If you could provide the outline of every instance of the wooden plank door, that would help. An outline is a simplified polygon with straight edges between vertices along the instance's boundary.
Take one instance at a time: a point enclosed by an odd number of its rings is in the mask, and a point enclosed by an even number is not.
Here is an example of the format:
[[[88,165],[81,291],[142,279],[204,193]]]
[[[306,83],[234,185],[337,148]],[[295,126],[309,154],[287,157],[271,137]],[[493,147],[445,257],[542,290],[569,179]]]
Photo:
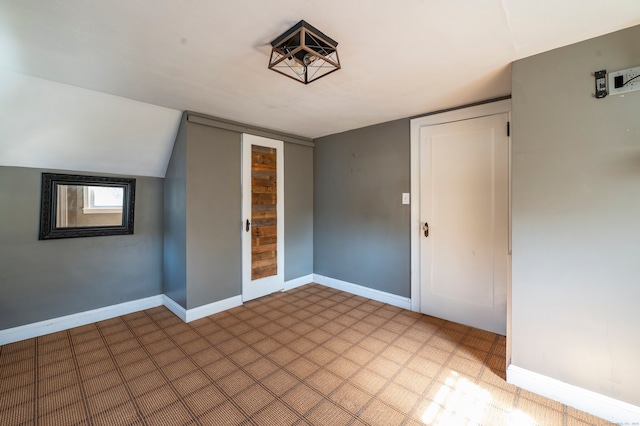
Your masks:
[[[283,142],[247,134],[243,134],[243,300],[247,301],[282,289],[284,285],[284,159]]]
[[[507,314],[508,232],[508,144],[507,127],[508,113],[443,124],[421,127],[420,135],[420,217],[424,230],[420,230],[421,276],[421,311],[427,314],[505,335]]]
[[[277,275],[277,154],[276,149],[258,145],[251,145],[251,188],[252,206],[250,227],[251,231],[251,279],[255,280],[271,276]]]

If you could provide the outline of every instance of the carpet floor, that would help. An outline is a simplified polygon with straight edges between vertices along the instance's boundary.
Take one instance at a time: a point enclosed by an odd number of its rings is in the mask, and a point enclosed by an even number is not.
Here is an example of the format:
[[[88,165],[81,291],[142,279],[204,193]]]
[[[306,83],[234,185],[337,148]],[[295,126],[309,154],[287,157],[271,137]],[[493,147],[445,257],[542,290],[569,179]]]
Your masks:
[[[186,324],[163,306],[36,338],[0,346],[0,425],[444,425],[604,425],[608,422],[505,383],[505,337],[410,311],[311,283],[284,293],[277,293],[247,303],[239,307]]]

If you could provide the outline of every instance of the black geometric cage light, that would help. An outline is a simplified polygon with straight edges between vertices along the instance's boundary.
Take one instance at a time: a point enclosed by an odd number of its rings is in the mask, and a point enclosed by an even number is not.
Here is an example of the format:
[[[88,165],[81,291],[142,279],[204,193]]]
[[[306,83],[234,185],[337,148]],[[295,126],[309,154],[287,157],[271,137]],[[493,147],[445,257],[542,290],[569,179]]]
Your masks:
[[[340,64],[336,47],[338,43],[303,20],[302,20],[271,42],[272,50],[268,68],[273,70],[302,83],[307,84],[340,69]]]

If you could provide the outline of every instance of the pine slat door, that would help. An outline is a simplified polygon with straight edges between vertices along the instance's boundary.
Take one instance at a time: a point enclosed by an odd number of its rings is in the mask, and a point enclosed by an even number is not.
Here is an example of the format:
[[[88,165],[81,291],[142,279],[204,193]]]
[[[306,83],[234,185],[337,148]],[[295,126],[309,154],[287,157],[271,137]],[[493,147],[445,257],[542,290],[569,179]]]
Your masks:
[[[277,275],[277,156],[276,149],[257,145],[251,145],[251,192],[252,200],[251,225],[251,276],[253,280]]]
[[[284,199],[284,157],[283,142],[252,135],[244,134],[243,141],[243,301],[251,300],[282,289],[284,285]]]

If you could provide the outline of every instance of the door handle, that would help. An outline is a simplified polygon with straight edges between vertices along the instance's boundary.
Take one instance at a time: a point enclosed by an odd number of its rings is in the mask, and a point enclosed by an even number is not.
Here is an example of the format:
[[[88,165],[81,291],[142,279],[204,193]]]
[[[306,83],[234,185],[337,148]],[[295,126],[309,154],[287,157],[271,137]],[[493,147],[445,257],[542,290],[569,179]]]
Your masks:
[[[422,228],[424,232],[424,236],[427,237],[429,236],[429,227],[428,222],[425,222]]]
[[[246,223],[246,232],[249,232],[250,228],[250,222],[247,218]]]

